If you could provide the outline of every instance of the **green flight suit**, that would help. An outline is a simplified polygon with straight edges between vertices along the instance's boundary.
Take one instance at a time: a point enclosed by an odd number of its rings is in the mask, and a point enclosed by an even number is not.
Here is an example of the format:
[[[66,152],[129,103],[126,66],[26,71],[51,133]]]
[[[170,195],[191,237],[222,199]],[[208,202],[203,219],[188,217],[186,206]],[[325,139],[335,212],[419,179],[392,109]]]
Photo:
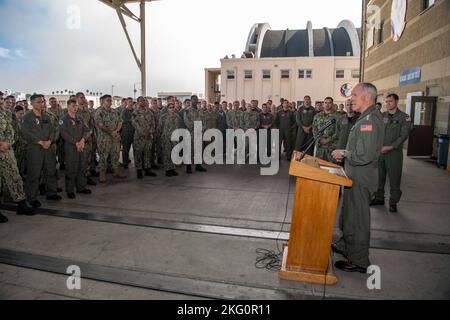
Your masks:
[[[66,167],[65,176],[65,188],[67,193],[74,193],[76,187],[77,191],[81,191],[85,189],[87,182],[85,171],[88,160],[85,151],[81,152],[77,150],[76,145],[82,138],[86,139],[90,131],[84,124],[81,118],[77,114],[73,119],[68,113],[62,117],[59,123],[60,125],[60,134],[63,139],[64,143]]]
[[[344,192],[342,212],[340,218],[339,225],[342,232],[342,236],[337,245],[339,249],[346,253],[347,257],[354,264],[364,268],[370,265],[369,257],[370,235],[370,206],[371,196],[376,187],[376,182],[378,161],[383,143],[384,133],[384,125],[382,116],[375,106],[371,106],[363,113],[353,127],[351,128],[346,149],[347,153],[345,160],[345,172],[353,183],[352,188],[346,188]]]
[[[296,125],[295,114],[289,109],[287,110],[280,110],[277,115],[275,122],[276,126],[279,130],[279,149],[281,155],[281,145],[283,144],[286,152],[287,160],[290,161],[293,150],[293,137],[292,133],[293,129]]]
[[[129,155],[131,147],[133,142],[134,136],[134,128],[132,122],[132,114],[134,110],[127,108],[122,111],[121,116],[123,123],[121,136],[122,144],[122,163],[127,166],[130,162]]]
[[[304,132],[303,127],[312,127],[314,117],[317,111],[311,106],[307,108],[302,105],[296,113],[296,123],[298,127],[297,135],[295,145],[295,151],[304,151],[308,144],[312,142],[311,140],[313,136],[312,128],[310,128],[309,134]],[[312,146],[307,152],[309,155],[313,155],[314,149]]]
[[[48,115],[43,112],[41,116],[37,116],[31,109],[23,116],[21,129],[23,136],[27,143],[26,163],[27,173],[25,184],[25,188],[28,201],[32,202],[36,200],[39,193],[39,186],[42,172],[45,181],[47,196],[52,196],[57,194],[57,182],[56,159],[56,155],[52,147],[46,150],[37,142],[41,141],[47,141],[51,140],[53,145],[55,136],[54,127],[52,124],[51,119]]]
[[[345,149],[347,144],[348,139],[350,132],[351,129],[358,119],[360,115],[359,113],[355,113],[353,117],[348,117],[346,113],[343,115],[341,115],[336,124],[337,147],[337,149]]]
[[[385,191],[386,175],[389,177],[390,189],[390,205],[397,204],[401,198],[402,192],[400,188],[403,163],[403,144],[408,137],[412,128],[410,116],[398,109],[397,109],[396,113],[390,116],[389,112],[383,112],[384,121],[385,125],[384,146],[392,146],[394,149],[388,153],[382,154],[379,160],[378,190],[375,194],[375,198],[379,200],[384,200]]]

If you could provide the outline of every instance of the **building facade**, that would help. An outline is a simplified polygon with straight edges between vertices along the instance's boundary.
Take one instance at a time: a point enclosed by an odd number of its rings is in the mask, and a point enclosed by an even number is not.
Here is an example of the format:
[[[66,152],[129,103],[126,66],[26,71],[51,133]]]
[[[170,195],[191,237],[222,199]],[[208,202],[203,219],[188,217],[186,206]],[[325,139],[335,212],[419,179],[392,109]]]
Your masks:
[[[400,98],[400,108],[411,116],[414,126],[407,146],[409,155],[416,156],[423,156],[436,155],[437,140],[434,136],[440,134],[449,134],[450,118],[450,0],[365,0],[363,11],[362,43],[361,76],[363,81],[375,83],[379,91],[378,101],[382,102],[387,93],[397,93]]]
[[[344,20],[334,29],[325,28],[321,29],[313,29],[309,21],[305,30],[272,30],[267,23],[255,24],[251,29],[243,55],[239,58],[234,57],[221,59],[221,68],[205,68],[205,97],[210,102],[221,101],[248,100],[255,99],[262,101],[273,100],[276,104],[282,98],[301,103],[305,95],[310,95],[314,102],[323,101],[325,97],[331,96],[339,103],[344,102],[348,97],[352,87],[359,82],[360,72],[360,41],[359,30],[354,27],[353,23]]]

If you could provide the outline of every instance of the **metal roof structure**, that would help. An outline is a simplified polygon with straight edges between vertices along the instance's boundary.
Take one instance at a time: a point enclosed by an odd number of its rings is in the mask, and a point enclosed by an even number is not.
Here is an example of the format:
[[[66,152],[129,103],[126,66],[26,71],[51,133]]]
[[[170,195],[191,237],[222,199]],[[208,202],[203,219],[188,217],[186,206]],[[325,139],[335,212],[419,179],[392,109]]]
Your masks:
[[[146,46],[145,33],[146,23],[145,16],[146,2],[159,1],[157,0],[98,0],[105,4],[114,9],[117,13],[120,22],[122,26],[136,62],[139,69],[141,73],[142,96],[146,96],[147,81],[146,80]],[[126,16],[139,23],[140,25],[140,31],[141,53],[140,58],[139,58],[133,45],[129,34],[127,28],[124,16]],[[133,3],[140,3],[140,12],[138,17],[126,6]]]
[[[360,56],[360,29],[355,28],[352,22],[344,20],[334,29],[325,28],[321,29],[313,29],[311,22],[308,22],[306,29],[300,30],[271,30],[270,24],[264,23],[259,23],[254,25],[251,30],[247,42],[245,52],[252,52],[255,58],[274,57],[297,57],[330,56]]]

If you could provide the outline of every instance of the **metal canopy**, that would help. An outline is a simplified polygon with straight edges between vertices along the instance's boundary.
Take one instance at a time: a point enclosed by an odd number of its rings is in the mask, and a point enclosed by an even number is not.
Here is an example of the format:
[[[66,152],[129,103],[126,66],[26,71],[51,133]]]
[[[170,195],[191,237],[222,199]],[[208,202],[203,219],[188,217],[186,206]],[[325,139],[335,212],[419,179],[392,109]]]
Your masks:
[[[129,44],[138,67],[141,73],[142,96],[146,96],[147,81],[146,80],[146,48],[145,29],[146,25],[145,14],[145,2],[159,1],[157,0],[98,0],[116,10],[119,20],[122,26]],[[132,19],[140,24],[141,55],[140,60],[137,54],[135,48],[132,43],[130,36],[128,32],[124,16],[126,16]],[[132,3],[140,3],[140,13],[137,17],[126,5]]]

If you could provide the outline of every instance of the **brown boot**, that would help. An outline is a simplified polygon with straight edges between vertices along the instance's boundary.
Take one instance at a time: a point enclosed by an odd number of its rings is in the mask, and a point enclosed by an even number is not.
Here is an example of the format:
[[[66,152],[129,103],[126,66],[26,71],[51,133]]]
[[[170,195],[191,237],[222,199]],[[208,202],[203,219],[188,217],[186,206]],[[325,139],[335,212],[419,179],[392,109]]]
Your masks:
[[[118,169],[114,169],[113,172],[113,177],[116,178],[122,179],[126,178],[126,175],[123,174],[122,170],[121,170],[117,168]]]
[[[107,183],[106,173],[100,172],[99,175],[99,182],[102,183]]]

